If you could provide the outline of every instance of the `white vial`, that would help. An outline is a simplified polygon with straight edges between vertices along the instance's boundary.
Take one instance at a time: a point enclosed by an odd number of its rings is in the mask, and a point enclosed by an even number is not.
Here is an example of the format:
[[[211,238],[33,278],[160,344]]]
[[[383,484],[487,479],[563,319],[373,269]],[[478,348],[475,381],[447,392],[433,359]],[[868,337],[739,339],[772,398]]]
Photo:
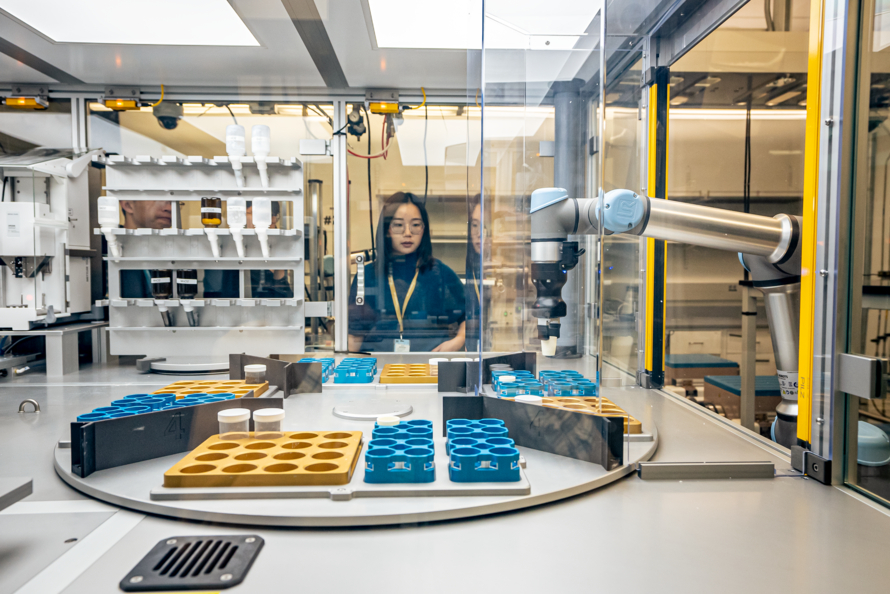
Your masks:
[[[283,438],[282,423],[285,417],[285,411],[279,408],[258,409],[253,413],[254,425],[254,435],[255,439],[268,440]]]
[[[222,410],[218,413],[219,431],[220,439],[225,440],[249,439],[249,428],[250,410],[241,408]]]
[[[266,380],[266,366],[261,364],[255,364],[253,365],[247,365],[244,367],[245,381],[246,384],[263,384]]]

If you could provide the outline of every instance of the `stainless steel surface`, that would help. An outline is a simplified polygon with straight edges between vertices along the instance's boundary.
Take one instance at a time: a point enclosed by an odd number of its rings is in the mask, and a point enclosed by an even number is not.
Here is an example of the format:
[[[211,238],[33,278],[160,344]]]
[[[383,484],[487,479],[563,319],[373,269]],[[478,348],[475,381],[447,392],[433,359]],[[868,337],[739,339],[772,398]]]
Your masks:
[[[152,361],[150,365],[151,370],[157,372],[184,373],[200,373],[204,374],[208,373],[227,374],[229,369],[229,361],[223,357],[177,357],[175,358]]]
[[[837,386],[838,390],[859,398],[868,399],[882,399],[887,395],[888,361],[880,358],[846,353],[839,353],[837,357]]]
[[[409,404],[398,401],[378,399],[362,399],[335,405],[331,413],[338,418],[357,421],[375,421],[379,416],[390,415],[401,417],[409,415],[414,411],[413,407]],[[324,385],[324,389],[329,387]]]
[[[742,290],[742,314],[741,318],[742,334],[742,353],[740,369],[741,379],[740,402],[740,418],[742,426],[751,430],[755,429],[756,394],[755,390],[756,378],[756,300],[753,288],[745,286]]]
[[[335,263],[334,278],[334,293],[335,297],[334,314],[335,325],[334,334],[334,350],[340,352],[348,350],[348,299],[350,284],[349,249],[349,210],[347,164],[347,144],[345,135],[337,135],[330,141],[333,159],[334,259]],[[342,100],[334,100],[333,124],[337,130],[341,129],[347,122],[346,102]]]
[[[29,496],[33,491],[33,482],[31,478],[17,477],[12,477],[4,478],[0,477],[0,511]]]
[[[531,260],[534,262],[558,262],[561,258],[561,241],[537,241],[531,243]]]
[[[372,484],[364,482],[364,451],[362,452],[353,477],[349,484],[340,486],[213,488],[173,488],[157,487],[151,490],[151,501],[261,499],[327,499],[342,502],[355,498],[448,497],[459,497],[522,496],[531,494],[531,487],[524,469],[520,468],[520,481],[507,483],[456,483],[449,480],[445,439],[440,437],[436,442],[436,477],[433,483]]]
[[[314,302],[319,301],[319,274],[321,274],[323,283],[323,268],[319,256],[319,240],[318,225],[320,209],[321,191],[322,181],[315,179],[307,180],[308,194],[309,219],[308,223],[309,231],[306,235],[309,241],[308,270],[310,279],[309,294],[309,299]],[[311,331],[313,336],[317,335],[319,326],[318,319],[314,317],[311,320]]]
[[[798,349],[800,318],[800,283],[794,283],[775,287],[765,287],[760,289],[764,295],[764,302],[775,356],[775,360],[782,396],[782,401],[777,408],[778,412],[797,417],[798,387],[798,370],[799,364]]]
[[[783,219],[749,214],[655,198],[650,198],[650,217],[642,235],[647,237],[680,242],[694,245],[767,257],[773,256],[780,245],[788,240],[786,236],[791,231],[786,229],[787,223]]]
[[[773,462],[752,462],[642,462],[638,465],[640,478],[644,480],[689,480],[770,479],[775,478],[775,466]]]
[[[118,582],[158,540],[178,534],[225,534],[259,532],[267,544],[239,593],[276,592],[290,575],[296,557],[310,561],[312,570],[300,572],[301,587],[309,591],[329,589],[334,578],[338,588],[368,589],[368,576],[380,576],[382,560],[397,558],[408,567],[429,567],[431,550],[448,556],[449,564],[466,568],[444,580],[430,579],[423,583],[426,592],[575,592],[591,581],[590,558],[609,571],[596,571],[597,586],[609,591],[636,593],[685,593],[695,589],[733,594],[751,592],[752,580],[769,585],[769,590],[833,594],[841,591],[884,592],[887,581],[879,566],[861,561],[885,545],[890,525],[888,514],[842,487],[824,487],[806,479],[784,478],[769,481],[642,481],[633,476],[592,494],[522,511],[464,521],[406,525],[391,529],[297,530],[285,531],[178,521],[147,516],[106,549],[81,538],[74,546],[94,556],[58,584],[66,594],[89,594],[116,590]],[[60,503],[98,504],[64,484],[53,471],[52,446],[65,435],[72,416],[128,393],[153,391],[165,385],[163,378],[136,375],[132,367],[89,365],[63,382],[48,382],[41,374],[27,375],[0,385],[0,396],[34,397],[44,408],[42,415],[18,415],[13,407],[0,408],[0,431],[4,444],[15,444],[0,455],[0,476],[12,476],[32,468],[35,492],[30,499],[58,508]],[[638,388],[605,366],[608,396],[639,419],[659,425],[660,443],[653,461],[774,461],[779,475],[791,472],[786,450],[745,432],[700,407],[663,393]],[[0,555],[0,591],[13,591],[5,586],[13,576],[22,583],[64,552],[66,533],[88,517],[93,527],[95,513],[57,514],[53,519],[24,517],[15,526],[0,512],[0,550],[11,553]],[[516,551],[503,545],[531,540],[557,540],[574,546],[538,548],[534,568],[494,573],[490,567],[515,567]],[[417,580],[388,581],[387,589],[397,594],[417,591]],[[557,362],[587,374],[593,366],[586,359]],[[775,561],[789,550],[795,551],[795,571]],[[726,564],[727,555],[744,556],[745,564]],[[313,395],[289,398],[304,401],[311,409]],[[342,559],[350,559],[350,571],[343,571]],[[706,546],[714,538],[721,539],[721,546]],[[479,562],[479,550],[486,551],[485,563]],[[856,527],[856,539],[849,538],[851,526]],[[418,359],[399,356],[386,361]]]

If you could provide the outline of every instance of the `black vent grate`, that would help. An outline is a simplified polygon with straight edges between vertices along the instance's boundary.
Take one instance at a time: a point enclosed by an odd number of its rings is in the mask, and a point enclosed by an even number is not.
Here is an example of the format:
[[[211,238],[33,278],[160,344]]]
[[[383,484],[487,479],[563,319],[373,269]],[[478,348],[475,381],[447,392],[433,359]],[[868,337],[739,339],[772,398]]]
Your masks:
[[[263,539],[256,535],[237,535],[233,536],[214,536],[174,537],[160,541],[119,584],[122,589],[130,592],[201,589],[224,589],[241,583],[263,545]]]

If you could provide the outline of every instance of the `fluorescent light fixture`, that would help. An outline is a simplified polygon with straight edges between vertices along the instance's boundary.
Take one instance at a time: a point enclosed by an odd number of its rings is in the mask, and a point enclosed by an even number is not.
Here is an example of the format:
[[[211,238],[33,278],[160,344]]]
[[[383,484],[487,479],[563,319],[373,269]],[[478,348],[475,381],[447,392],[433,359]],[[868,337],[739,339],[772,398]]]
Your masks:
[[[0,0],[0,9],[55,42],[68,43],[191,46],[260,46],[257,41],[227,0],[154,0],[150,3],[126,1],[111,3],[105,0]]]
[[[685,108],[683,109],[669,109],[669,118],[673,120],[746,120],[746,111],[742,109],[703,109]],[[751,109],[751,120],[806,120],[806,111],[794,109],[759,110]]]
[[[377,47],[401,49],[481,49],[483,29],[482,0],[426,0],[419,2],[408,0],[367,0]],[[487,0],[484,22],[485,49],[539,50],[543,51],[572,50],[591,24],[602,3],[588,0],[550,0],[546,5],[534,0]]]

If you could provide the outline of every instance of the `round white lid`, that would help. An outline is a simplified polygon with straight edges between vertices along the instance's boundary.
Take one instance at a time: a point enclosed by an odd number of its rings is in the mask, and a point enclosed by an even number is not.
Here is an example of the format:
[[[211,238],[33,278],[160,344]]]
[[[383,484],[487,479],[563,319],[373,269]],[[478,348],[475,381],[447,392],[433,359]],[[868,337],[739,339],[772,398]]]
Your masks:
[[[450,360],[446,358],[430,358],[429,360],[429,364],[432,365],[436,365],[441,362],[447,362]]]
[[[514,382],[516,381],[516,377],[511,375],[504,375],[497,378],[499,383],[509,383]]]
[[[265,422],[282,421],[285,417],[285,413],[284,409],[276,408],[268,408],[266,409],[260,409],[253,412],[253,417],[254,421]]]
[[[248,372],[252,372],[256,373],[261,372],[266,372],[266,365],[260,364],[253,364],[251,365],[246,365],[244,368],[245,373]]]
[[[519,402],[523,402],[535,405],[542,405],[543,401],[543,397],[539,396],[529,395],[520,395],[515,397],[515,401]]]
[[[245,421],[249,420],[250,416],[250,412],[248,409],[238,408],[228,409],[218,412],[218,421],[220,422],[233,423]]]
[[[393,426],[397,425],[402,421],[399,417],[392,415],[385,415],[377,417],[377,424],[380,426]]]

